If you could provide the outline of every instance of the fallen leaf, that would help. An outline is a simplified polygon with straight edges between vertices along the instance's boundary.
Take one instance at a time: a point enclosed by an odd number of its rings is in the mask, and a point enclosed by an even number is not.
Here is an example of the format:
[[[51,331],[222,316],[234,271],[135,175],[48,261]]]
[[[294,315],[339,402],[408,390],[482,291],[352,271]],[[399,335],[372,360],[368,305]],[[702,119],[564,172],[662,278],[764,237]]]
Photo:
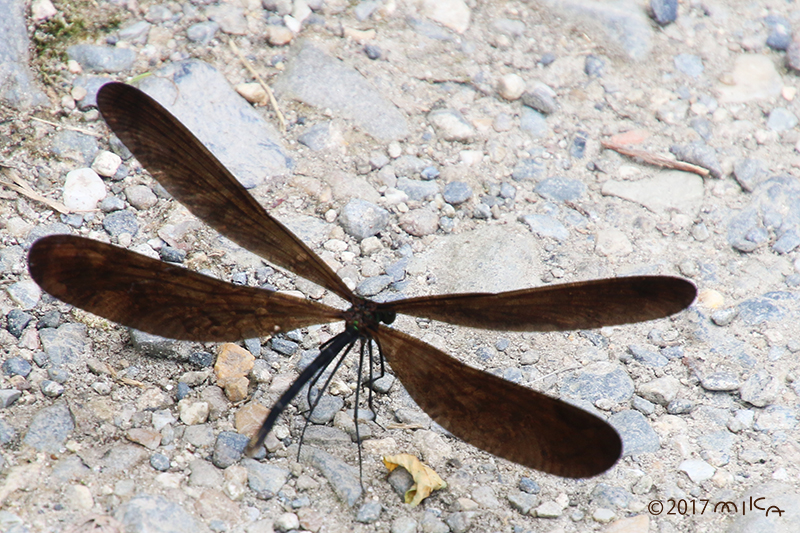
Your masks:
[[[404,495],[405,502],[413,506],[417,506],[421,501],[429,496],[432,491],[445,488],[447,485],[433,469],[423,463],[415,456],[408,454],[400,454],[392,456],[383,456],[383,463],[390,472],[399,466],[408,471],[412,476],[415,483]]]

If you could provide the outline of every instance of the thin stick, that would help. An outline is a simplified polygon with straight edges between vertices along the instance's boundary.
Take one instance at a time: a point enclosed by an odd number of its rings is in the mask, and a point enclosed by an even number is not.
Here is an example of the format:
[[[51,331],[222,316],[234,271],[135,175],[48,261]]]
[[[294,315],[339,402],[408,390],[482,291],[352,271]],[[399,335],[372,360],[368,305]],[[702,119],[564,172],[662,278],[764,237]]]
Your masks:
[[[695,173],[703,177],[708,176],[710,172],[705,168],[695,165],[670,159],[652,154],[642,150],[631,149],[619,144],[608,141],[601,141],[601,145],[606,148],[627,156],[639,159],[643,162],[657,166]]]
[[[258,82],[265,91],[268,96],[270,103],[280,122],[281,131],[285,132],[287,127],[285,118],[278,106],[278,104],[271,89],[263,80],[243,54],[232,39],[229,39],[229,45],[236,54],[245,67]]]
[[[95,137],[101,137],[101,135],[97,133],[87,130],[71,126],[61,124],[35,117],[29,117],[33,120],[55,127],[78,132]]]
[[[35,201],[41,202],[57,212],[64,214],[70,214],[71,212],[64,204],[47,198],[42,196],[32,189],[28,183],[24,181],[14,169],[6,166],[7,170],[3,173],[13,181],[13,183],[0,178],[0,184]]]

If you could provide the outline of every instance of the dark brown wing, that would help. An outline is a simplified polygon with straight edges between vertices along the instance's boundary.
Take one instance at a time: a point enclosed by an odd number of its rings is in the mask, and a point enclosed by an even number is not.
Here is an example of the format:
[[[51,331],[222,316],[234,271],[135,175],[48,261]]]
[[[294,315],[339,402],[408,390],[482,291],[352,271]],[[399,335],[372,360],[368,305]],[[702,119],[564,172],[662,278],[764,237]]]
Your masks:
[[[98,91],[97,100],[101,112],[108,125],[140,162],[165,189],[194,214],[229,239],[272,262],[320,285],[351,301],[354,295],[329,266],[284,226],[268,214],[264,209],[202,143],[178,120],[153,99],[138,89],[121,83],[108,83]]]
[[[565,477],[577,478],[597,475],[611,467],[620,456],[622,448],[620,437],[611,426],[599,418],[579,408],[465,365],[432,346],[396,330],[380,325],[374,335],[391,367],[415,402],[436,421],[456,436],[473,445],[495,455],[534,469]]]
[[[230,341],[263,336],[316,324],[342,320],[342,312],[311,301],[267,290],[234,285],[107,244],[84,238],[66,235],[55,235],[40,239],[33,244],[28,255],[29,270],[33,279],[46,291],[60,300],[123,325],[154,334],[176,339],[198,341]]]
[[[494,294],[478,293],[428,296],[394,301],[379,305],[380,309],[447,322],[452,324],[487,329],[514,331],[557,331],[596,328],[663,318],[683,310],[691,304],[696,295],[696,287],[685,279],[666,276],[638,276],[596,280],[540,287]]]

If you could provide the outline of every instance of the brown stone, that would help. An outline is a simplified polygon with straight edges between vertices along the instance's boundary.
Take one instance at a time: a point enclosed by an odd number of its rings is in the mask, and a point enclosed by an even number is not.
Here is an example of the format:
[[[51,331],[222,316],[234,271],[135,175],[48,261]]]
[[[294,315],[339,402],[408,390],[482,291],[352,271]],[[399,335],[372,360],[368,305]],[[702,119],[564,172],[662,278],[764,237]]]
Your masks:
[[[239,409],[235,415],[235,427],[237,432],[248,437],[252,437],[260,427],[269,412],[268,408],[256,402],[251,402]]]
[[[130,441],[141,445],[151,450],[155,450],[160,445],[162,437],[160,433],[154,430],[145,428],[132,428],[126,432],[126,438]]]

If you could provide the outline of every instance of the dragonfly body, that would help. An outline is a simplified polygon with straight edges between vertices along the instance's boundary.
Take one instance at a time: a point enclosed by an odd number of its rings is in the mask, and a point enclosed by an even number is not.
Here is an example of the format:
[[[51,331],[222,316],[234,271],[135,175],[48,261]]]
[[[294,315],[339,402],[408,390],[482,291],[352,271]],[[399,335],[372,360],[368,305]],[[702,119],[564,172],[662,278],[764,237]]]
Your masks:
[[[49,293],[66,302],[129,327],[172,338],[197,341],[229,341],[269,335],[321,323],[345,321],[345,330],[323,346],[319,355],[280,398],[251,442],[251,449],[260,446],[279,414],[309,381],[312,385],[340,353],[338,365],[360,339],[359,380],[366,355],[373,365],[372,343],[419,406],[455,436],[498,456],[532,468],[567,477],[589,477],[611,468],[621,454],[621,439],[607,422],[574,406],[468,366],[432,346],[388,326],[399,312],[470,327],[516,331],[550,331],[593,328],[662,318],[686,308],[694,299],[697,290],[689,281],[667,276],[646,276],[587,281],[493,294],[481,293],[428,296],[379,303],[357,297],[318,255],[263,209],[226,168],[171,114],[141,91],[123,84],[109,83],[98,92],[98,105],[107,123],[155,179],[192,212],[227,237],[276,264],[325,287],[350,302],[350,309],[342,310],[297,297],[263,289],[238,286],[89,239],[61,235],[46,237],[34,243],[28,255],[31,277]]]

